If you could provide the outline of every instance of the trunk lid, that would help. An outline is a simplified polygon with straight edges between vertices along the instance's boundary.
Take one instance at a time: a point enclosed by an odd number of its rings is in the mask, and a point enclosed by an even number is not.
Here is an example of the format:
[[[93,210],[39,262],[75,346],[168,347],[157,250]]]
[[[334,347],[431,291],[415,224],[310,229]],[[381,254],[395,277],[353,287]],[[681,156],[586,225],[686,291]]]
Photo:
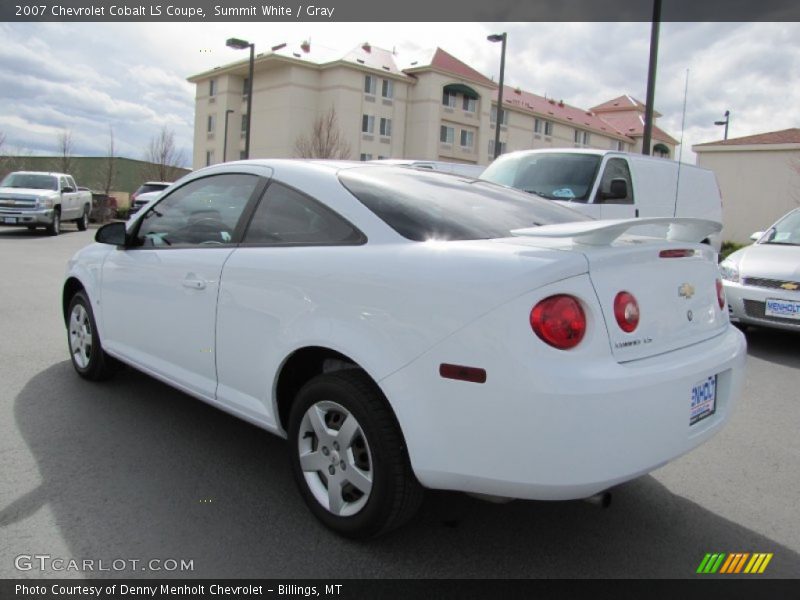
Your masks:
[[[711,248],[686,241],[697,241],[722,227],[714,222],[690,219],[629,219],[629,220],[570,223],[513,231],[515,235],[523,237],[531,244],[583,252],[589,264],[589,274],[601,307],[613,356],[620,362],[642,359],[698,343],[722,333],[729,324],[727,309],[719,307],[716,285],[719,274],[714,252]],[[633,294],[639,306],[639,324],[631,333],[623,331],[614,314],[615,296],[623,291]],[[630,229],[644,224],[665,226],[667,237],[678,242],[648,238],[620,237]],[[691,250],[691,256],[669,257],[661,251]]]

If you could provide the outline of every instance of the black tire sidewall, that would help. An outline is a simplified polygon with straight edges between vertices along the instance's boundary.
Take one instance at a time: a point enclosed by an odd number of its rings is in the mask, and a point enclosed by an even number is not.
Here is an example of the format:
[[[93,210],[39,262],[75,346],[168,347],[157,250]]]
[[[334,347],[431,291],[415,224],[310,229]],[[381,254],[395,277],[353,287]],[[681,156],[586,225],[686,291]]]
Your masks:
[[[380,429],[374,414],[374,407],[362,396],[363,392],[357,387],[348,384],[347,378],[332,374],[318,376],[301,389],[292,408],[289,423],[289,442],[292,471],[305,502],[316,517],[330,528],[347,537],[356,538],[372,537],[380,532],[390,517],[394,499],[394,475],[390,466],[392,453],[400,450],[386,447],[387,442],[379,433]],[[303,416],[310,406],[325,399],[341,405],[355,416],[369,445],[372,461],[373,483],[369,499],[363,509],[353,516],[341,517],[333,514],[320,504],[309,489],[300,464],[298,449],[298,435]]]

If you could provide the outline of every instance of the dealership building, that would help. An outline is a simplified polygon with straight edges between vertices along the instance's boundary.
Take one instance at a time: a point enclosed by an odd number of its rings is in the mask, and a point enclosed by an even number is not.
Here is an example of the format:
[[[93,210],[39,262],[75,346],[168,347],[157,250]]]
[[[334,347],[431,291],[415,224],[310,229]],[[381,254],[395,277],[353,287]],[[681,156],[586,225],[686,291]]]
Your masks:
[[[343,54],[305,42],[295,49],[283,44],[255,57],[254,65],[250,151],[251,158],[288,158],[298,156],[297,143],[302,136],[309,137],[314,121],[334,110],[341,135],[350,147],[350,159],[410,158],[487,165],[493,156],[499,85],[441,48],[403,59],[394,52],[364,43]],[[506,85],[503,91],[503,112],[500,141],[502,152],[533,148],[563,147],[594,148],[641,152],[645,105],[626,94],[590,109],[574,107],[560,99],[541,96]],[[196,86],[193,168],[244,157],[247,115],[249,58],[215,68],[188,78]],[[651,150],[654,155],[672,158],[678,141],[656,126]]]

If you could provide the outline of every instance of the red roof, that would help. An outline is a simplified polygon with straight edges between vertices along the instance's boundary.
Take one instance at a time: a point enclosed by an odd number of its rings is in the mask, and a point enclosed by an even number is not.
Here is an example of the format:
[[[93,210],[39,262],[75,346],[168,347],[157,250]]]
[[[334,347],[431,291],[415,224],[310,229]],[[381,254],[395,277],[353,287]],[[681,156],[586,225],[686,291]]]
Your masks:
[[[632,137],[642,137],[644,133],[644,114],[637,112],[601,113],[600,118],[626,135]],[[652,138],[661,141],[675,145],[680,143],[656,125],[654,125],[652,131]]]
[[[577,128],[597,131],[608,136],[631,141],[625,133],[590,111],[569,105],[561,101],[550,99],[516,88],[504,86],[503,99],[504,108],[513,108],[537,114],[546,118],[550,116],[556,119],[572,124]],[[493,101],[497,101],[498,93],[496,90],[493,94]]]
[[[715,145],[745,145],[768,144],[800,144],[800,128],[789,128],[789,129],[724,140],[699,144],[692,147],[698,147]]]
[[[635,98],[629,95],[623,95],[613,99],[591,108],[592,112],[600,113],[617,112],[634,111],[644,113],[646,110],[646,104]],[[654,110],[654,117],[661,117],[661,114]]]
[[[450,74],[490,87],[497,87],[496,83],[468,65],[440,48],[437,47],[434,52],[431,58],[422,62],[418,61],[413,63],[405,71],[412,71],[423,70],[427,67],[431,67]]]

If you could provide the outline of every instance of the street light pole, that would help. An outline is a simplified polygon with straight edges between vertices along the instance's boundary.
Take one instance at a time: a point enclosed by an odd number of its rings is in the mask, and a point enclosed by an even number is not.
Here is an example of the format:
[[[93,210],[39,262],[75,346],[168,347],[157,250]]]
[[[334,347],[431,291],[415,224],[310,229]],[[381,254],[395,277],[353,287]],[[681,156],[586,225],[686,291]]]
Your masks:
[[[494,145],[494,156],[491,158],[496,159],[500,154],[500,136],[501,124],[503,116],[503,110],[502,106],[503,100],[504,76],[505,61],[507,37],[507,32],[500,34],[494,34],[487,36],[487,40],[491,42],[502,42],[501,51],[501,58],[499,80],[499,84],[498,99],[496,113],[496,121]]]
[[[223,164],[227,159],[227,150],[228,128],[228,116],[235,111],[232,109],[227,109],[225,113],[224,131],[223,146]]]
[[[724,130],[724,140],[728,140],[728,129],[729,125],[730,111],[726,110],[724,114],[725,119],[723,120],[715,121],[714,124],[720,126],[724,125],[725,129]]]
[[[236,49],[242,49],[249,48],[250,51],[249,66],[247,110],[247,115],[245,137],[245,159],[250,159],[250,147],[252,107],[254,64],[255,57],[254,44],[242,39],[234,38],[229,38],[226,42],[226,46]]]
[[[651,28],[651,33],[650,50],[645,113],[645,121],[644,125],[642,154],[647,155],[651,155],[651,141],[652,137],[655,87],[656,81],[657,61],[661,14],[661,0],[654,0],[653,17]]]

